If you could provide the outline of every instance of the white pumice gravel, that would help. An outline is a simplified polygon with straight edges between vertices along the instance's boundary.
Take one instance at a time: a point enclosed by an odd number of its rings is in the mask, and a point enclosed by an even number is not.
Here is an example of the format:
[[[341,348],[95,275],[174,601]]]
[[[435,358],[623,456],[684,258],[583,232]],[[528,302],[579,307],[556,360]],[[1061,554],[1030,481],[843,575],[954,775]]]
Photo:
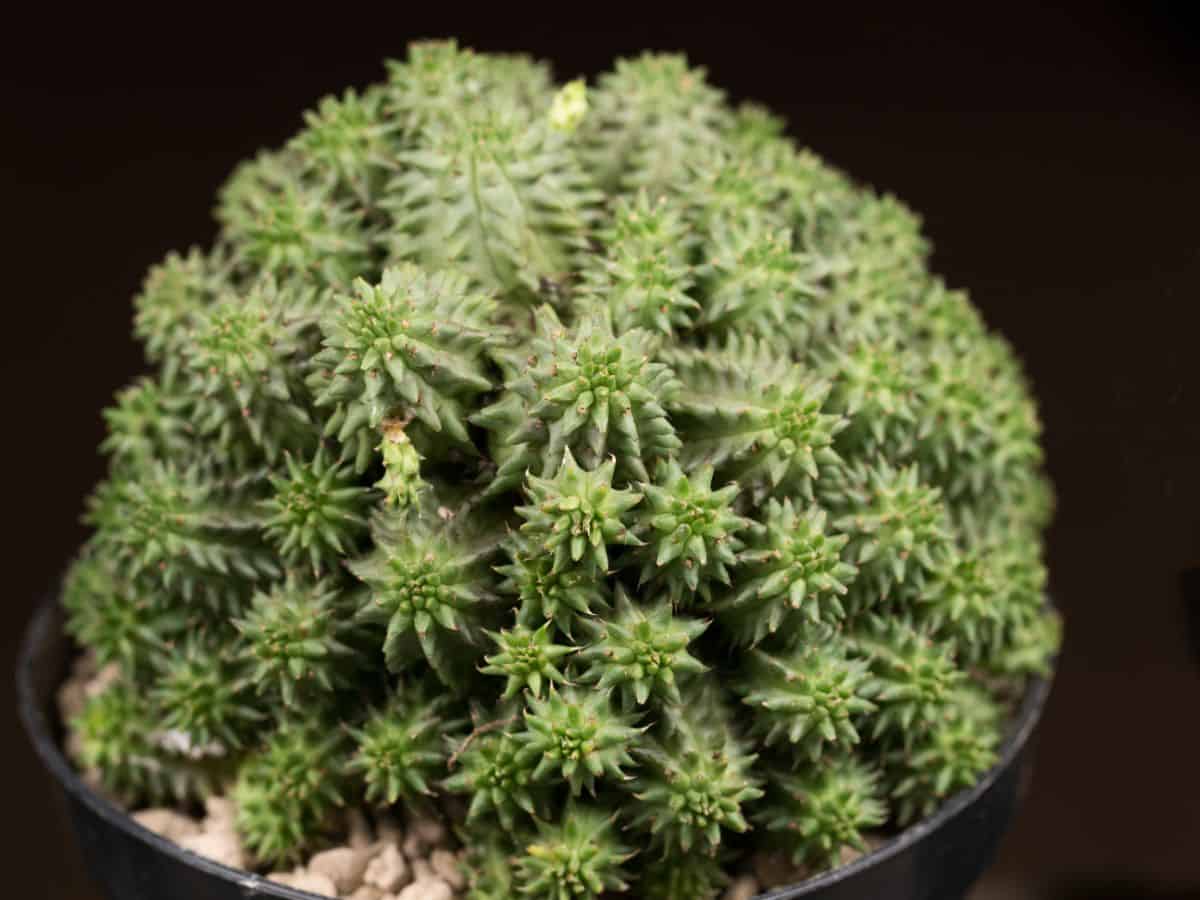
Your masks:
[[[412,880],[407,860],[395,844],[387,842],[379,853],[367,863],[364,880],[366,885],[378,888],[381,892],[394,893]]]
[[[759,882],[752,876],[746,875],[735,879],[727,889],[723,896],[722,900],[750,900],[758,894],[760,890]]]
[[[422,878],[405,888],[396,896],[396,900],[454,900],[454,892],[446,882],[438,878]]]
[[[319,852],[310,859],[307,867],[309,872],[327,877],[333,884],[338,895],[348,895],[362,885],[364,873],[372,855],[367,847],[359,849],[348,846],[342,846]]]
[[[138,811],[131,817],[145,828],[167,839],[178,843],[181,839],[202,833],[201,825],[196,820],[173,809],[159,808],[151,808]]]
[[[246,856],[237,834],[233,831],[219,830],[207,830],[185,837],[177,841],[180,846],[197,854],[236,869],[245,869],[247,863]]]

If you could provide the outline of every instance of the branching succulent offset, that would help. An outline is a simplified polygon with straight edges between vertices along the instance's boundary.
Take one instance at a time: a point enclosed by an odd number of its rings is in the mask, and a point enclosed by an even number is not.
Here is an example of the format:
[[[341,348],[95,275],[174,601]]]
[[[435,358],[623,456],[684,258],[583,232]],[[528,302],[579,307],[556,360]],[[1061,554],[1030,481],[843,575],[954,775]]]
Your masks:
[[[219,195],[217,247],[170,256],[147,276],[133,327],[155,372],[131,383],[106,414],[111,472],[88,506],[94,530],[63,590],[71,633],[119,672],[77,722],[79,760],[127,803],[193,800],[211,790],[229,789],[255,863],[274,868],[335,837],[341,806],[461,808],[471,897],[596,898],[625,892],[655,900],[713,898],[746,853],[772,848],[815,871],[862,847],[867,830],[906,824],[976,780],[995,760],[1010,699],[1028,676],[1048,670],[1060,625],[1045,605],[1040,533],[1050,513],[1035,409],[1018,362],[965,299],[931,275],[918,219],[894,199],[859,186],[786,138],[780,122],[756,107],[735,109],[680,56],[650,54],[620,62],[591,89],[576,81],[557,92],[545,66],[523,58],[476,54],[445,42],[416,44],[382,84],[321,101],[294,140],[239,167]]]

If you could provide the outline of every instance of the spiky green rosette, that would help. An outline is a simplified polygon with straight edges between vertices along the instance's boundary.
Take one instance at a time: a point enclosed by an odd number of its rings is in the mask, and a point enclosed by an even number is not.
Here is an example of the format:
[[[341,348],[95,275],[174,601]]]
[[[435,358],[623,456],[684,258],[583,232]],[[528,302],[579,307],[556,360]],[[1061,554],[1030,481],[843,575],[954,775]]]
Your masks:
[[[891,795],[899,821],[906,824],[937,809],[941,799],[956,791],[971,787],[996,762],[999,742],[1000,708],[981,690],[970,686],[960,691],[941,719],[923,732],[910,748],[895,750],[883,758],[888,771]]]
[[[934,642],[928,632],[914,627],[903,619],[885,619],[873,617],[851,639],[856,652],[868,659],[871,672],[866,691],[880,709],[874,723],[874,738],[885,736],[892,742],[906,743],[935,725],[946,713],[966,675],[957,665],[952,648]]]
[[[446,748],[447,738],[464,727],[467,721],[453,718],[453,704],[448,696],[439,696],[418,682],[399,686],[387,705],[371,713],[361,728],[350,730],[357,747],[347,769],[362,780],[367,801],[380,806],[389,806],[401,801],[412,803],[434,795],[434,788],[445,775],[448,752]]]
[[[559,566],[557,554],[544,553],[544,540],[534,528],[530,535],[512,534],[501,545],[509,562],[495,567],[497,573],[504,576],[498,588],[505,595],[516,596],[518,623],[531,628],[538,628],[549,619],[569,639],[577,622],[603,613],[609,607],[606,597],[607,579],[589,567]]]
[[[863,661],[852,657],[847,643],[829,628],[811,628],[797,649],[780,654],[756,650],[748,657],[745,677],[740,686],[744,704],[757,708],[753,725],[769,746],[785,740],[796,747],[798,759],[802,755],[815,760],[830,748],[848,749],[860,741],[857,724],[876,709],[869,697],[867,667]]]
[[[618,783],[629,779],[625,769],[635,764],[628,750],[639,738],[639,730],[630,726],[631,718],[613,709],[607,692],[570,689],[560,692],[552,686],[546,698],[530,697],[524,716],[524,730],[516,735],[522,744],[521,759],[527,765],[534,765],[533,778],[538,781],[565,782],[574,796],[585,790],[594,796],[599,778]]]
[[[617,332],[640,328],[667,335],[689,328],[701,306],[689,295],[695,280],[689,260],[689,234],[678,203],[672,203],[662,196],[653,199],[642,189],[633,200],[622,198],[617,201],[611,221],[599,236],[605,248],[604,256],[597,255],[583,271],[585,289],[596,303],[607,305]]]
[[[670,369],[652,359],[653,335],[638,328],[615,335],[611,323],[601,314],[585,316],[573,332],[565,328],[552,308],[544,305],[535,312],[536,331],[528,348],[528,366],[507,384],[503,397],[476,417],[474,421],[495,433],[502,446],[500,467],[489,490],[498,491],[513,486],[528,471],[546,478],[554,473],[566,452],[570,452],[587,468],[593,468],[610,456],[616,463],[618,479],[649,480],[646,461],[664,458],[681,445],[662,405],[679,389]]]
[[[737,553],[743,545],[738,535],[750,522],[733,510],[739,487],[735,483],[716,489],[712,487],[713,469],[707,466],[699,468],[689,477],[675,461],[659,463],[654,482],[643,486],[645,501],[639,511],[639,534],[645,544],[642,550],[641,583],[664,587],[669,598],[675,605],[690,605],[696,593],[706,603],[711,601],[713,589],[728,588],[731,582],[730,569],[737,563]]]
[[[511,831],[524,817],[541,818],[538,808],[544,805],[545,789],[534,784],[533,771],[522,744],[505,731],[519,721],[519,715],[515,714],[505,719],[498,719],[477,730],[462,741],[452,740],[448,743],[454,748],[449,760],[451,775],[444,781],[448,792],[469,795],[468,824],[497,819],[506,831]]]
[[[133,471],[117,471],[98,488],[91,502],[87,520],[96,530],[92,549],[120,566],[128,578],[144,576],[158,580],[165,590],[191,604],[203,600],[218,606],[246,596],[255,585],[280,575],[280,568],[264,544],[253,510],[239,486],[207,477],[195,463],[184,468],[158,461]]]
[[[654,858],[644,864],[637,881],[641,897],[645,900],[715,900],[729,880],[721,861],[701,851],[694,851],[664,860]]]
[[[503,699],[508,700],[526,690],[536,697],[540,696],[546,686],[564,684],[566,680],[560,668],[564,658],[575,652],[576,647],[554,643],[549,621],[534,631],[520,624],[508,630],[490,633],[497,646],[497,652],[486,658],[487,665],[480,670],[486,674],[504,676],[507,680]]]
[[[388,417],[413,418],[449,446],[469,444],[463,406],[492,386],[483,361],[494,303],[488,296],[470,291],[465,278],[448,272],[432,275],[412,265],[387,269],[378,285],[356,280],[353,295],[339,295],[332,310],[322,319],[323,349],[312,361],[313,371],[310,381],[318,406],[331,407],[323,432],[348,445],[362,470],[379,440],[375,432]]]
[[[668,705],[679,705],[682,701],[678,685],[690,676],[705,671],[705,666],[688,652],[688,648],[707,628],[708,623],[672,613],[670,606],[664,603],[654,606],[635,605],[624,590],[619,590],[614,617],[596,627],[598,632],[592,642],[579,657],[582,681],[594,684],[600,691],[619,690],[627,707],[645,705],[651,698]]]
[[[156,597],[152,581],[124,578],[110,558],[86,551],[69,569],[63,587],[62,602],[67,614],[66,630],[80,643],[92,649],[101,665],[115,663],[131,674],[144,671],[169,654],[170,645],[187,630],[191,618],[185,610],[175,608]]]
[[[894,197],[867,190],[788,139],[784,122],[754,105],[734,109],[682,55],[642,54],[597,80],[556,86],[547,65],[521,56],[481,54],[445,41],[414,44],[382,83],[320,99],[292,140],[239,166],[219,194],[217,246],[169,256],[149,273],[135,302],[134,327],[152,370],[124,387],[104,415],[109,474],[89,504],[90,537],[63,587],[69,629],[113,681],[78,719],[76,755],[100,785],[129,802],[193,802],[235,776],[239,827],[257,865],[278,868],[334,839],[340,803],[455,814],[474,900],[579,900],[622,893],[654,900],[711,899],[757,850],[781,850],[810,870],[835,865],[873,829],[895,829],[974,783],[994,760],[1006,722],[1030,677],[1050,672],[1062,625],[1047,605],[1042,539],[1054,498],[1042,469],[1038,415],[1018,359],[961,293],[932,275],[921,220]]]
[[[191,634],[171,657],[164,662],[151,696],[155,708],[161,711],[161,726],[181,747],[198,755],[233,757],[246,746],[254,729],[265,717],[255,704],[240,661],[230,661],[214,650],[215,638]]]
[[[328,828],[330,815],[343,804],[338,765],[341,756],[343,736],[336,730],[321,729],[319,723],[286,722],[259,750],[253,752],[240,767],[232,795],[237,807],[237,825],[249,850],[256,859],[268,864],[278,864],[294,861],[309,843]]]
[[[349,685],[355,663],[355,653],[346,641],[354,623],[349,618],[343,596],[332,582],[307,583],[302,579],[290,577],[270,591],[256,593],[243,617],[233,623],[241,636],[244,657],[249,666],[248,678],[260,694],[279,699],[287,707],[301,706],[315,697]]]
[[[422,657],[448,683],[455,684],[455,666],[461,662],[461,644],[479,644],[479,630],[487,605],[492,598],[485,560],[494,552],[490,541],[471,538],[450,524],[411,519],[388,512],[378,518],[373,529],[376,548],[372,554],[351,564],[351,571],[369,589],[361,611],[362,619],[386,625],[382,646],[388,668],[398,672]]]
[[[666,357],[685,386],[671,405],[671,420],[677,423],[683,443],[680,453],[685,469],[704,464],[715,466],[722,475],[754,487],[756,495],[772,494],[812,496],[813,484],[825,471],[843,464],[834,447],[834,438],[847,424],[845,417],[825,410],[830,385],[804,366],[797,365],[766,342],[740,341],[736,337],[720,348],[675,350]]]
[[[629,887],[623,865],[634,851],[620,843],[615,827],[616,815],[599,810],[571,805],[565,808],[559,825],[539,824],[537,837],[527,845],[517,860],[517,878],[520,895],[551,900],[592,900],[608,893],[627,891]]]
[[[366,510],[370,499],[369,491],[356,484],[348,468],[330,461],[322,448],[308,464],[302,463],[287,455],[285,474],[271,476],[272,497],[264,503],[264,533],[287,563],[306,562],[316,576],[328,571],[358,545],[367,528]]]
[[[716,603],[715,607],[733,639],[742,644],[756,645],[789,623],[795,625],[803,621],[835,623],[846,615],[841,599],[858,570],[842,558],[848,536],[830,532],[825,511],[813,505],[802,515],[790,499],[782,501],[769,500],[763,509],[763,522],[754,524],[747,538],[747,547],[739,557],[739,581],[729,593]]]
[[[835,756],[831,760],[806,767],[802,774],[780,774],[776,777],[770,804],[765,809],[761,819],[768,830],[782,833],[782,842],[795,863],[822,869],[837,866],[844,847],[865,852],[864,831],[883,824],[887,817],[878,773],[853,756]]]
[[[935,567],[938,556],[949,548],[948,522],[938,489],[922,483],[917,466],[896,469],[885,463],[873,467],[859,469],[847,474],[846,492],[838,498],[853,510],[835,519],[834,526],[851,537],[847,556],[860,570],[858,582],[868,605],[887,598],[895,587]]]
[[[629,510],[640,502],[642,495],[631,490],[618,490],[612,486],[615,463],[612,459],[592,471],[580,468],[568,449],[554,478],[529,477],[526,490],[531,504],[516,510],[524,520],[520,531],[543,553],[552,557],[554,571],[577,568],[603,575],[609,571],[609,545],[638,545],[642,543],[631,531]]]
[[[73,724],[78,740],[77,760],[86,775],[96,778],[103,789],[123,802],[152,804],[192,801],[213,791],[217,780],[214,772],[184,754],[176,752],[165,743],[153,707],[146,703],[134,683],[119,678],[90,699]]]
[[[752,769],[755,760],[725,721],[723,709],[713,718],[705,717],[703,709],[681,709],[669,736],[646,744],[642,750],[645,760],[644,774],[631,786],[638,805],[631,824],[648,831],[665,857],[698,850],[712,855],[722,843],[723,832],[742,833],[749,829],[744,808],[763,795]],[[694,694],[687,699],[697,702]]]

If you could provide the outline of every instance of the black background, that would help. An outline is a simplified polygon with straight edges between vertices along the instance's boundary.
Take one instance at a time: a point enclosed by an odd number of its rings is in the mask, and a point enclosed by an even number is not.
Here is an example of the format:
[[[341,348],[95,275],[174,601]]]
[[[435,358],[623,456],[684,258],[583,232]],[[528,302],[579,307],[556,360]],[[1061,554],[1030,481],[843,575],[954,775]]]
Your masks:
[[[1107,896],[1200,895],[1200,679],[1187,634],[1180,574],[1200,562],[1200,389],[1195,351],[1200,320],[1200,27],[1183,5],[1028,12],[1001,5],[923,19],[915,9],[805,12],[784,20],[765,6],[737,19],[603,12],[574,5],[555,18],[475,13],[421,20],[398,4],[392,17],[350,4],[307,14],[296,4],[275,25],[187,6],[154,22],[81,21],[64,6],[57,22],[7,23],[0,102],[2,128],[0,329],[3,447],[0,515],[12,530],[4,544],[3,663],[7,668],[31,607],[84,534],[78,520],[84,495],[101,474],[99,410],[142,363],[129,334],[130,302],[146,268],[170,249],[211,240],[214,190],[237,160],[286,138],[320,95],[381,78],[383,57],[402,55],[410,38],[454,35],[480,50],[526,50],[553,60],[559,77],[597,73],[616,56],[647,48],[684,50],[736,99],[758,99],[787,116],[797,139],[865,181],[892,191],[922,214],[936,246],[935,266],[951,284],[968,288],[990,324],[1008,335],[1026,361],[1040,397],[1060,511],[1050,537],[1053,590],[1069,624],[1058,680],[1042,731],[1033,790],[996,870],[1055,896],[1100,896],[1102,882],[1124,881]],[[0,779],[6,860],[2,896],[93,900],[55,805],[5,701]]]

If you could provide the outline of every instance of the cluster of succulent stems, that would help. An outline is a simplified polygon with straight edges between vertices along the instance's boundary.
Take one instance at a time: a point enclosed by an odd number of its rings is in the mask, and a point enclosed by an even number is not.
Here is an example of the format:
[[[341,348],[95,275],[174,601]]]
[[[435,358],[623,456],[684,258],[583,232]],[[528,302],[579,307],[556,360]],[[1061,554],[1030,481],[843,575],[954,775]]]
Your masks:
[[[1012,700],[1051,663],[1060,626],[1046,604],[1041,534],[1051,513],[1035,408],[1018,360],[968,302],[932,274],[918,217],[793,145],[780,121],[755,106],[735,108],[680,56],[650,54],[620,61],[594,84],[557,87],[542,63],[434,42],[414,45],[382,83],[321,101],[295,139],[238,167],[219,194],[217,243],[156,265],[136,301],[135,329],[151,367],[107,410],[109,474],[87,507],[92,533],[63,587],[72,635],[120,674],[80,715],[80,761],[125,803],[188,802],[216,789],[232,792],[242,836],[257,865],[277,868],[335,838],[341,807],[427,808],[448,816],[469,848],[470,897],[590,898],[627,892],[651,900],[715,897],[738,860],[758,849],[781,851],[813,872],[836,864],[872,830],[904,827],[975,781],[995,762]]]

